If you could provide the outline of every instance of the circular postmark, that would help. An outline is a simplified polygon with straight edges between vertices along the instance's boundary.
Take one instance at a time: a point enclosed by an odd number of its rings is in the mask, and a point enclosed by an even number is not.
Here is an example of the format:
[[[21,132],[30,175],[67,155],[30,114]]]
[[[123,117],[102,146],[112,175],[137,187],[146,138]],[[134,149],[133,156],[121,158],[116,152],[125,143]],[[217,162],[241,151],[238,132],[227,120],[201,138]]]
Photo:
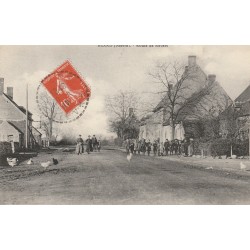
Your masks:
[[[86,84],[80,77],[79,75],[71,72],[65,71],[55,72],[48,75],[43,81],[39,83],[36,93],[36,102],[41,113],[44,117],[52,120],[57,123],[69,123],[74,121],[80,118],[84,113],[88,106],[89,102],[90,92],[90,88]],[[84,91],[80,90],[73,90],[70,87],[70,80],[74,78],[74,79],[78,80],[78,84],[81,84]],[[55,78],[58,80],[53,82],[53,87],[51,91],[46,87],[44,85],[44,80],[51,81],[49,80]],[[71,105],[71,111],[65,112],[65,108],[69,107]],[[58,96],[58,98],[55,98],[55,95]],[[56,83],[58,87],[55,87]],[[66,79],[64,81],[61,79]]]

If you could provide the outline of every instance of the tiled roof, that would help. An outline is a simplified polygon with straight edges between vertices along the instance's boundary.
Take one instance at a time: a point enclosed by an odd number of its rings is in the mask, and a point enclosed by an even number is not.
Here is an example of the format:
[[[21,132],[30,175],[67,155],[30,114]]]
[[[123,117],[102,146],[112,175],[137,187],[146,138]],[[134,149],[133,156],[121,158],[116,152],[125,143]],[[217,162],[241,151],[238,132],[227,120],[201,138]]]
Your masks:
[[[245,102],[249,100],[250,100],[250,84],[235,100],[235,102]]]
[[[10,125],[16,129],[19,133],[24,134],[23,130],[22,132],[21,130],[22,129],[20,129],[15,125],[11,122],[9,121],[7,121]]]
[[[246,116],[250,115],[250,101],[245,102],[243,105],[242,103],[241,110],[241,114],[242,116]]]
[[[15,121],[9,120],[11,121],[8,121],[12,126],[16,128],[21,132],[24,134],[26,133],[25,129],[26,130],[25,122],[23,121]]]
[[[26,114],[26,109],[22,106],[18,106],[21,111],[25,114]],[[29,110],[28,113],[29,115],[33,115],[32,114]]]
[[[19,110],[25,114],[26,114],[26,109],[22,106],[18,106],[13,99],[8,96],[7,94],[3,93],[3,94],[7,99],[8,97],[8,100],[12,102]],[[33,115],[32,114],[29,110],[28,113],[29,115]]]
[[[193,74],[197,75],[197,77],[202,77],[206,82],[207,77],[203,70],[201,69],[199,65],[195,65],[197,66],[194,68],[189,68],[188,66],[185,72],[192,72],[190,73]],[[164,107],[168,102],[168,96],[166,95],[158,104],[154,109],[153,111],[155,112]],[[198,78],[196,79],[188,79],[188,78],[184,80],[183,83],[184,84],[192,85],[192,83],[196,84],[196,87],[198,82]],[[193,94],[191,93],[190,92],[190,88],[187,88],[182,90],[184,91],[180,94],[183,96],[187,95],[188,96],[190,97]],[[200,88],[202,88],[202,84],[204,84],[204,82],[200,82],[200,86],[197,86]],[[193,92],[194,93],[197,89],[194,89]],[[174,86],[173,88],[175,88]]]
[[[39,130],[32,126],[32,132],[33,134],[33,130],[40,134],[41,136],[42,134]]]

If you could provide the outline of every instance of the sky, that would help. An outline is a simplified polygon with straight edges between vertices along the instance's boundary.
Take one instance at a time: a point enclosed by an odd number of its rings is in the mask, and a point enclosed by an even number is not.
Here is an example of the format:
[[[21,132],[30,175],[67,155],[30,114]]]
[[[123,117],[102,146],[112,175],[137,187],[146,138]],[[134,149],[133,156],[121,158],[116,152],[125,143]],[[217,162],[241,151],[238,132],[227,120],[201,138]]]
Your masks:
[[[25,85],[29,84],[29,109],[34,115],[34,120],[39,120],[38,109],[35,102],[36,90],[41,80],[66,60],[69,59],[75,68],[87,82],[91,88],[91,99],[85,114],[78,120],[69,124],[60,126],[62,135],[67,134],[74,136],[81,134],[86,137],[89,134],[100,134],[105,137],[115,135],[109,132],[108,125],[108,119],[105,107],[105,96],[115,94],[120,90],[125,90],[141,92],[153,91],[159,87],[153,84],[147,72],[152,69],[157,61],[163,61],[180,60],[187,64],[188,55],[197,55],[197,62],[206,74],[216,74],[216,79],[226,91],[233,100],[247,87],[250,82],[250,46],[180,46],[156,47],[110,47],[86,46],[0,46],[0,77],[5,78],[5,91],[8,86],[14,87],[14,99],[18,105],[25,106]],[[153,96],[154,101],[157,102],[159,97]]]

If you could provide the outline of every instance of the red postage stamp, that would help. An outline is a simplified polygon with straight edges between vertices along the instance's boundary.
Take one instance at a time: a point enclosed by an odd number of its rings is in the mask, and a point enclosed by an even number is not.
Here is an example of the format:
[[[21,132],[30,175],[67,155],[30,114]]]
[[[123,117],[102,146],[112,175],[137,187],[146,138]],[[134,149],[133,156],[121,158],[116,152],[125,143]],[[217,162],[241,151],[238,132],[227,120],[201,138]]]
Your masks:
[[[66,61],[53,72],[41,81],[44,86],[49,92],[66,114],[68,114],[81,104],[90,97],[91,91],[90,87],[85,82],[74,68],[69,61]]]

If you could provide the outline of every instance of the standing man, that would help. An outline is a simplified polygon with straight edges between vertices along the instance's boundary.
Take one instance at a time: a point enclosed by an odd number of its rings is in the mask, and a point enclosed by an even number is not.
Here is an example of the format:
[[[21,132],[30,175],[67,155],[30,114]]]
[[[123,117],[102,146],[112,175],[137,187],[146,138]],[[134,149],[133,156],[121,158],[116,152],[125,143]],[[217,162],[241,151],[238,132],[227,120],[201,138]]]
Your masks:
[[[101,141],[100,138],[97,142],[97,146],[98,152],[100,152],[101,146]]]
[[[184,156],[188,156],[188,149],[189,143],[186,137],[184,140]]]
[[[168,156],[169,148],[169,141],[167,138],[164,143],[164,145],[165,155]]]
[[[95,135],[94,134],[92,138],[93,150],[96,151],[97,149],[97,139]]]
[[[174,150],[175,155],[178,155],[179,142],[178,139],[175,139]]]
[[[194,150],[194,143],[193,138],[190,138],[190,140],[188,148],[188,156],[193,156]]]
[[[92,141],[91,140],[90,135],[89,135],[87,140],[86,141],[86,152],[89,154],[91,150]]]
[[[157,143],[158,142],[154,141],[153,146],[153,150],[154,156],[156,156],[157,150]]]
[[[78,154],[78,155],[83,153],[84,152],[83,147],[83,138],[82,140],[81,136],[80,134],[76,141],[77,145],[76,146],[76,154]]]
[[[141,140],[139,140],[137,144],[137,150],[139,155],[140,155],[141,149]]]
[[[132,139],[129,146],[129,150],[133,155],[134,153],[134,143]]]
[[[146,142],[146,146],[148,157],[150,155],[151,147],[151,143],[149,139],[147,143]]]
[[[130,143],[129,139],[126,139],[125,143],[126,153],[129,154],[129,151]]]
[[[93,152],[93,142],[90,136],[89,135],[90,147],[90,152]]]
[[[146,149],[146,143],[145,139],[142,139],[141,146],[141,150],[143,154],[144,155],[145,155]]]

